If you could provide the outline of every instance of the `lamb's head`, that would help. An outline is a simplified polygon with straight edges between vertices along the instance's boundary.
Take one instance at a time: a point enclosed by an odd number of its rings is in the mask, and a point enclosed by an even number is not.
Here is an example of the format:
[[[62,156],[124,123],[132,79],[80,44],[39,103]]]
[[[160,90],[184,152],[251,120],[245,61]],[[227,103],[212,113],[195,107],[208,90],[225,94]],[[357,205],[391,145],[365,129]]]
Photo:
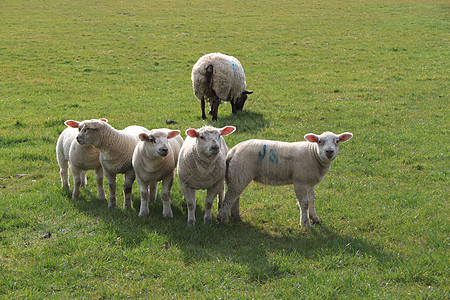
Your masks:
[[[218,155],[221,150],[221,137],[228,135],[234,132],[236,128],[233,126],[226,126],[222,128],[217,128],[209,126],[204,126],[198,130],[194,129],[190,129],[186,130],[186,135],[196,139],[197,147],[197,151],[200,155],[204,155],[209,157]]]
[[[107,119],[102,118],[100,119],[96,119],[88,120],[80,122],[69,120],[65,122],[66,125],[74,128],[78,128],[79,133],[76,139],[82,145],[93,145],[95,146],[98,141],[99,137],[99,133],[98,133],[101,129],[111,125],[107,125]]]
[[[164,157],[168,155],[169,153],[168,140],[177,136],[180,134],[180,130],[169,130],[155,129],[145,133],[139,134],[139,139],[144,142],[144,150],[148,156],[153,157],[157,156]]]
[[[241,111],[243,109],[245,102],[247,99],[247,95],[253,93],[253,91],[249,91],[245,90],[238,99],[235,100],[235,106],[237,111]]]
[[[325,132],[320,135],[317,135],[312,133],[304,135],[306,140],[312,143],[317,143],[318,147],[318,154],[320,159],[324,161],[330,162],[335,159],[338,154],[339,150],[339,142],[345,142],[352,138],[352,133],[347,132],[337,135],[331,132]]]

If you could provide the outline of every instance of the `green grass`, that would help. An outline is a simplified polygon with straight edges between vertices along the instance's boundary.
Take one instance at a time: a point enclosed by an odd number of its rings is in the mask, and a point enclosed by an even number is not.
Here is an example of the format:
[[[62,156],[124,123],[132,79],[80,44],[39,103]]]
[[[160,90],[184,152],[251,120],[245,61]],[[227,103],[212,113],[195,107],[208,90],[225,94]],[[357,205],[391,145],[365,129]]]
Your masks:
[[[448,34],[450,5],[445,1],[281,1],[230,1],[219,3],[196,1],[5,1],[0,3],[0,221],[0,298],[136,298],[279,299],[308,298],[314,299],[357,298],[395,299],[414,298],[449,299],[449,120],[449,51]],[[343,146],[326,179],[316,189],[316,209],[323,223],[309,230],[299,227],[299,211],[292,188],[250,184],[241,197],[242,222],[231,222],[223,226],[202,224],[205,192],[198,192],[197,228],[186,228],[187,213],[177,178],[172,191],[173,220],[163,220],[161,200],[151,205],[149,218],[137,218],[137,212],[126,212],[120,207],[123,200],[119,192],[118,209],[107,210],[107,203],[97,201],[93,172],[79,202],[61,189],[54,147],[64,121],[105,117],[118,129],[134,124],[151,128],[166,127],[166,118],[179,122],[169,127],[182,130],[202,126],[200,107],[191,90],[190,68],[202,54],[216,51],[238,57],[246,72],[248,89],[253,90],[242,113],[232,116],[230,104],[221,104],[217,126],[236,125],[237,131],[226,138],[229,147],[253,137],[296,142],[309,132],[353,132],[354,138]],[[133,205],[139,208],[139,188],[134,184]],[[49,231],[52,238],[40,238]]]

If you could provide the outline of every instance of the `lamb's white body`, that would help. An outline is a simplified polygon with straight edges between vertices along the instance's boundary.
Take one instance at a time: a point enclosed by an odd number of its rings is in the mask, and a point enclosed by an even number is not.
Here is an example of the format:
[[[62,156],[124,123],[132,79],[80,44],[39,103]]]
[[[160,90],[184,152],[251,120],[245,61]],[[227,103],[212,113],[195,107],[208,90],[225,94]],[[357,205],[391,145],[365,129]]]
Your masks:
[[[301,211],[301,225],[311,227],[309,217],[314,224],[319,222],[314,203],[315,194],[314,187],[322,181],[329,170],[339,150],[338,143],[348,141],[352,136],[351,132],[338,135],[330,132],[326,132],[319,136],[312,134],[304,135],[308,142],[297,142],[291,143],[266,140],[249,140],[238,144],[230,150],[227,156],[227,169],[226,180],[228,188],[223,205],[217,217],[220,223],[224,223],[231,208],[232,218],[239,219],[239,199],[242,192],[252,180],[269,185],[284,185],[293,184],[298,203]]]
[[[99,151],[92,146],[85,146],[81,145],[76,141],[76,137],[78,134],[78,129],[75,127],[70,127],[74,124],[69,120],[64,123],[69,127],[63,130],[58,139],[56,147],[57,160],[60,168],[60,174],[62,186],[67,189],[70,189],[69,180],[69,161],[70,163],[70,169],[73,176],[73,188],[72,199],[80,199],[80,188],[84,188],[87,182],[86,173],[89,170],[95,170],[96,174],[98,193],[98,197],[101,201],[106,199],[103,184],[103,171],[99,159]]]
[[[244,71],[242,65],[235,57],[226,55],[219,53],[211,53],[203,56],[199,59],[193,67],[191,75],[193,86],[194,95],[201,101],[202,114],[202,118],[206,120],[206,115],[204,110],[205,106],[205,98],[209,99],[210,109],[210,113],[213,117],[213,121],[217,120],[218,107],[221,101],[229,101],[232,106],[232,110],[233,114],[242,109],[247,98],[247,94],[253,93],[246,90],[246,83]]]
[[[139,140],[139,134],[147,132],[146,128],[139,126],[129,126],[122,130],[117,130],[107,123],[95,120],[85,121],[79,124],[80,131],[77,137],[78,142],[83,145],[92,145],[100,151],[100,162],[103,168],[104,173],[108,181],[109,189],[109,202],[108,207],[112,208],[116,206],[116,174],[124,174],[125,180],[123,187],[124,201],[124,208],[132,209],[131,197],[132,189],[132,185],[135,179],[135,173],[132,164],[132,158],[135,147]]]
[[[163,217],[172,219],[173,215],[170,204],[170,192],[173,182],[174,170],[177,164],[179,153],[183,143],[183,138],[179,135],[181,131],[166,129],[154,129],[146,133],[139,134],[140,141],[135,148],[132,161],[136,176],[140,189],[141,202],[139,216],[147,215],[149,212],[148,201],[154,202],[156,200],[157,186],[158,182],[162,180],[162,188],[161,197],[163,204]]]
[[[205,203],[205,210],[204,221],[208,222],[212,220],[212,215],[211,213],[213,201],[216,195],[219,195],[219,206],[224,196],[224,185],[226,166],[225,162],[228,149],[223,137],[234,132],[235,127],[231,126],[227,126],[221,129],[205,126],[198,130],[192,129],[186,130],[187,136],[180,151],[177,170],[180,183],[181,190],[187,202],[188,210],[188,225],[195,226],[196,189],[206,189],[207,193]]]

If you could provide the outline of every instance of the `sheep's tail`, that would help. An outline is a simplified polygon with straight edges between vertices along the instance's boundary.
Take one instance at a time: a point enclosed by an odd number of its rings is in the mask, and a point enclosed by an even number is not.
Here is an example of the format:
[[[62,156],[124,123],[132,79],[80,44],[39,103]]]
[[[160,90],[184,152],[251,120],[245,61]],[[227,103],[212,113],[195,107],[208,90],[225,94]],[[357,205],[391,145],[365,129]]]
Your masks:
[[[211,64],[206,67],[206,71],[205,75],[207,83],[207,84],[210,88],[212,83],[213,69],[213,65]]]

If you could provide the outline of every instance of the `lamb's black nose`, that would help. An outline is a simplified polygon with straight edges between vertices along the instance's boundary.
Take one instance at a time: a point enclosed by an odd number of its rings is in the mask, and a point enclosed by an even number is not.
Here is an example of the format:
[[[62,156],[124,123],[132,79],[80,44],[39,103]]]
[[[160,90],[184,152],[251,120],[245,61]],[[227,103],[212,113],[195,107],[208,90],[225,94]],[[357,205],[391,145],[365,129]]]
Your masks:
[[[326,150],[325,153],[328,159],[331,159],[333,157],[334,153],[334,151],[332,150]]]
[[[210,147],[211,154],[212,153],[213,153],[217,154],[219,151],[219,147],[218,145],[214,145]]]
[[[162,156],[167,156],[168,153],[168,149],[167,148],[163,148],[159,150],[159,154]]]

